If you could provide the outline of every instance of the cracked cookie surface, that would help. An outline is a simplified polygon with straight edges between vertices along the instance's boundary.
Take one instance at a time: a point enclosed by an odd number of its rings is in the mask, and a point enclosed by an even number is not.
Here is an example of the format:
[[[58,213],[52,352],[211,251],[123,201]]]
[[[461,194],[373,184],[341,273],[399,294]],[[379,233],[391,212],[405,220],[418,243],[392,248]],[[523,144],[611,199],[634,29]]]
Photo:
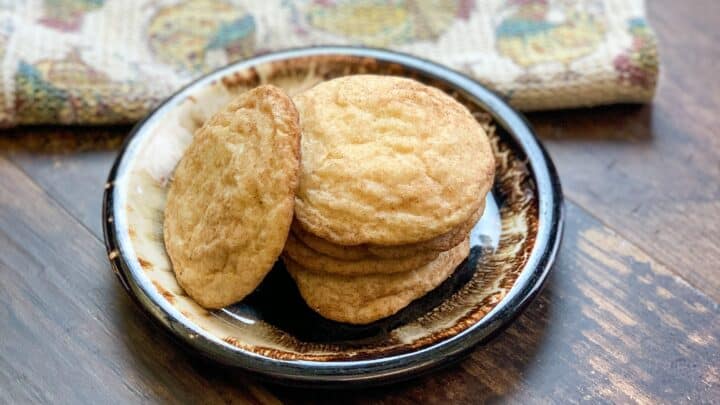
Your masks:
[[[272,267],[281,252],[288,234],[293,215],[294,197],[299,178],[300,134],[298,113],[289,97],[277,87],[264,85],[242,94],[213,116],[198,130],[175,170],[168,194],[164,220],[164,240],[177,280],[186,293],[202,306],[209,308],[220,308],[240,300],[255,289]]]
[[[479,207],[493,180],[494,162],[487,136],[483,128],[465,107],[440,90],[409,79],[389,76],[357,75],[342,77],[321,83],[294,97],[301,118],[303,159],[295,211],[298,221],[311,233],[338,245],[374,244],[379,245],[399,245],[426,241],[448,232],[468,219]]]

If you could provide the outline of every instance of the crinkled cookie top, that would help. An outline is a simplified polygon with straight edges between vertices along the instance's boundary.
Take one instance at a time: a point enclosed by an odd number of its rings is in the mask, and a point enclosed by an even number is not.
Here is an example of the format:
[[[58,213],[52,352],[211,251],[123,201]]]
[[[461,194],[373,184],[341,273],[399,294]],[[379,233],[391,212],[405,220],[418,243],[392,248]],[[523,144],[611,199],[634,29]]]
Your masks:
[[[302,159],[299,189],[296,198],[295,214],[301,225],[309,231],[331,242],[342,245],[356,245],[366,243],[382,245],[399,245],[428,240],[449,231],[465,221],[477,210],[491,186],[494,174],[494,160],[485,131],[465,107],[442,91],[409,79],[388,76],[356,75],[343,77],[321,83],[295,97],[303,131],[301,143]]]
[[[165,208],[164,239],[178,282],[193,299],[204,307],[219,308],[240,300],[255,289],[270,270],[283,248],[293,216],[293,205],[299,170],[300,134],[298,113],[290,99],[280,88],[266,85],[242,94],[205,122],[195,135],[174,173]]]

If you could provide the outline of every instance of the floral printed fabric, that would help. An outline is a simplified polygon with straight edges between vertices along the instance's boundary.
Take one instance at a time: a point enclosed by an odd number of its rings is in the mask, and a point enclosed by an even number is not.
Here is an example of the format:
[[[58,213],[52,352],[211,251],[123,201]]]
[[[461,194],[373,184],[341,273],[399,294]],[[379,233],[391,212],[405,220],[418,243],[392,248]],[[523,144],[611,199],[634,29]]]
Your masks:
[[[318,44],[349,44],[385,47],[434,60],[466,73],[504,95],[513,105],[526,111],[625,102],[646,102],[652,98],[658,74],[658,60],[654,35],[646,23],[643,0],[236,0],[0,0],[0,49],[1,61],[0,126],[47,123],[84,124],[135,122],[176,89],[201,74],[237,60],[278,49]]]

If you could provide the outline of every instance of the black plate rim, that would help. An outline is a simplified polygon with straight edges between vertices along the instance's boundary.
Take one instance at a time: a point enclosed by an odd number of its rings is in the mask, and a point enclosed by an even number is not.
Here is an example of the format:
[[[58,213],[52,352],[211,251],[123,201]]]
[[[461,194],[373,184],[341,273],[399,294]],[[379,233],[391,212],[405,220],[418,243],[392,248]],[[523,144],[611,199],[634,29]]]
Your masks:
[[[291,384],[334,385],[345,383],[368,385],[383,384],[411,377],[451,362],[478,344],[484,343],[510,324],[527,306],[542,288],[554,261],[562,238],[564,211],[562,188],[554,165],[523,115],[513,109],[501,97],[469,77],[434,62],[398,52],[381,49],[347,46],[316,46],[290,49],[262,55],[228,65],[193,81],[168,98],[134,126],[124,143],[109,173],[103,200],[103,228],[106,247],[113,270],[133,299],[157,321],[185,344],[202,355],[228,365],[239,367],[266,378]],[[186,319],[159,294],[147,279],[137,277],[144,272],[134,256],[124,224],[123,201],[123,183],[117,184],[127,172],[127,164],[136,153],[144,130],[197,87],[202,87],[228,74],[256,65],[280,60],[321,55],[337,55],[375,58],[384,62],[395,63],[447,83],[468,96],[486,109],[524,151],[538,191],[538,232],[533,250],[524,269],[507,295],[480,321],[452,337],[417,351],[375,359],[351,361],[314,361],[273,359],[232,346],[216,338],[206,336],[191,322]]]

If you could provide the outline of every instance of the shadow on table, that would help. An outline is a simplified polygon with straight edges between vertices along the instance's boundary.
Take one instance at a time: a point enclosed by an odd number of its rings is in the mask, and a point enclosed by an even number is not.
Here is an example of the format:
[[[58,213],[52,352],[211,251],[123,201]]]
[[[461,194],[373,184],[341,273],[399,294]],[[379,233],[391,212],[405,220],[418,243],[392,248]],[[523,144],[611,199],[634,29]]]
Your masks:
[[[601,142],[647,142],[652,141],[653,105],[620,104],[609,106],[528,113],[526,116],[541,139],[554,142],[573,141],[581,141],[586,143]]]
[[[83,126],[26,126],[10,129],[0,130],[0,153],[18,153],[51,154],[76,153],[91,151],[97,151],[118,150],[131,128],[130,126],[97,126],[93,127]]]
[[[652,139],[653,105],[620,104],[609,106],[526,113],[526,115],[540,138],[555,141],[569,140],[596,141],[648,141]],[[115,126],[29,126],[0,130],[0,152],[66,153],[96,150],[115,150],[119,148],[132,127],[127,125]]]

